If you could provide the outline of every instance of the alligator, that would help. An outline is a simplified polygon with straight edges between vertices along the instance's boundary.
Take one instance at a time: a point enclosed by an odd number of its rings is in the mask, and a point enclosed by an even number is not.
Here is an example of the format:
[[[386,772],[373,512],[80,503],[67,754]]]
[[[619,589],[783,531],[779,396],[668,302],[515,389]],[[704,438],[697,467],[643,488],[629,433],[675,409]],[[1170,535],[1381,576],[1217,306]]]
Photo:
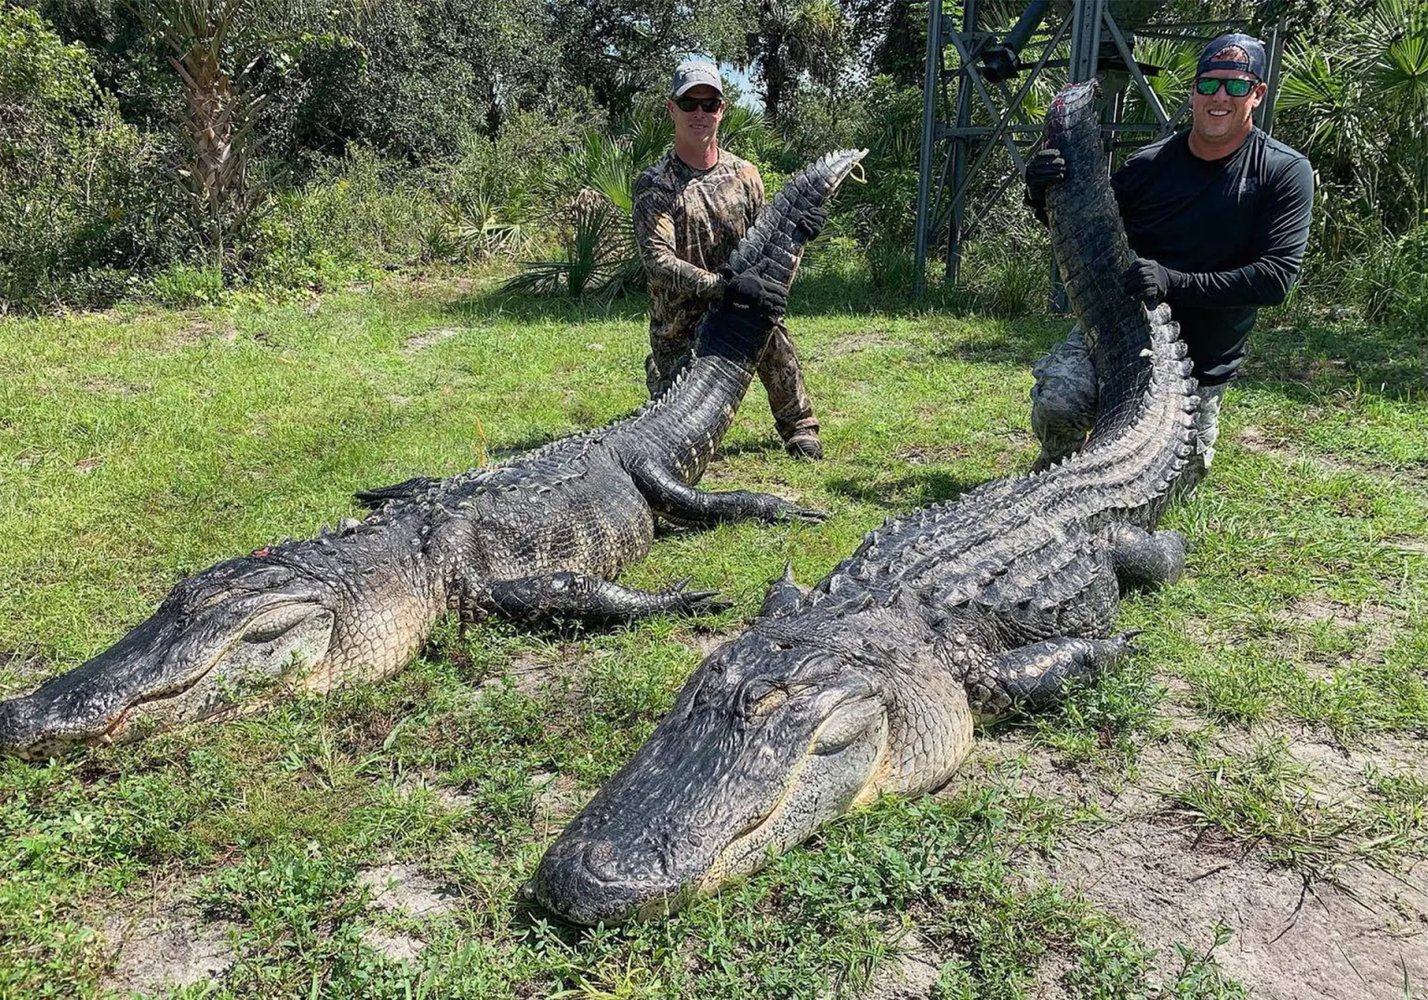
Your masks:
[[[747,631],[715,650],[697,667],[648,741],[553,841],[523,891],[525,899],[570,922],[590,925],[665,914],[806,839],[820,825],[884,794],[919,795],[946,784],[970,749],[974,725],[1053,702],[1073,679],[1093,677],[1126,652],[1134,634],[1114,630],[1121,593],[1171,582],[1184,570],[1185,537],[1156,527],[1193,446],[1196,387],[1179,330],[1163,304],[1151,310],[1123,294],[1121,276],[1130,254],[1107,178],[1091,84],[1062,90],[1048,111],[1047,136],[1068,160],[1069,181],[1048,194],[1052,237],[1073,307],[1092,336],[1103,408],[1084,448],[1050,469],[985,483],[952,501],[889,520],[806,594],[787,573],[772,587]]]
[[[825,204],[866,151],[844,151],[818,159],[786,184],[745,235],[728,263],[726,294],[701,320],[693,358],[669,388],[630,417],[556,441],[508,461],[441,479],[421,478],[356,495],[373,512],[309,539],[278,544],[218,564],[176,585],[155,613],[104,651],[25,696],[0,703],[0,752],[31,758],[47,756],[69,745],[129,739],[191,721],[221,719],[253,711],[281,690],[327,691],[341,684],[382,679],[398,671],[419,651],[440,616],[453,608],[468,618],[490,615],[519,620],[626,620],[661,612],[705,612],[725,607],[712,591],[687,591],[684,581],[654,593],[614,583],[619,570],[647,555],[657,517],[690,527],[740,519],[820,521],[825,515],[769,494],[695,489],[733,418],[800,263],[803,248],[827,219]]]

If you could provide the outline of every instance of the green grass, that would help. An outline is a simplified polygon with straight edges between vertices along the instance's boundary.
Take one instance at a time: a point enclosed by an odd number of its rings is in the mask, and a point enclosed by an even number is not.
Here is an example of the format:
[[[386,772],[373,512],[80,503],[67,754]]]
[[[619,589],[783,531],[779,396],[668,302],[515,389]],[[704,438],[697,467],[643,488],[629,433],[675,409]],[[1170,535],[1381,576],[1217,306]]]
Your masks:
[[[878,302],[811,275],[792,323],[825,432],[828,462],[798,466],[784,459],[757,387],[707,481],[774,491],[833,513],[820,527],[742,525],[664,534],[628,580],[643,587],[689,574],[736,605],[706,620],[661,619],[607,632],[441,627],[423,657],[389,683],[285,702],[262,715],[36,765],[0,760],[0,997],[100,996],[114,965],[104,923],[155,907],[225,924],[237,960],[214,984],[176,993],[187,997],[813,997],[852,992],[896,957],[909,930],[938,958],[938,997],[1026,997],[1054,955],[1061,996],[1244,997],[1191,927],[1177,962],[1163,967],[1129,929],[1019,864],[1098,819],[1094,811],[995,774],[921,802],[884,801],[831,827],[757,876],[666,921],[583,933],[547,922],[514,901],[551,833],[538,788],[553,775],[578,793],[599,786],[645,738],[699,658],[695,641],[744,622],[787,559],[805,584],[823,575],[884,517],[1026,468],[1035,450],[1025,414],[1030,364],[1065,328],[1058,319],[990,320]],[[486,288],[399,283],[285,304],[255,301],[183,313],[140,308],[0,324],[0,654],[0,694],[18,693],[114,641],[185,575],[228,556],[356,514],[350,493],[417,474],[445,474],[626,413],[643,399],[641,303],[601,310],[491,298]],[[1185,746],[1197,768],[1166,793],[1166,807],[1269,849],[1280,862],[1325,875],[1350,858],[1391,866],[1425,855],[1422,775],[1387,766],[1362,773],[1352,799],[1315,799],[1331,779],[1259,733],[1291,726],[1346,748],[1428,739],[1428,554],[1428,426],[1421,372],[1392,360],[1423,349],[1407,332],[1311,326],[1263,333],[1260,360],[1227,399],[1223,442],[1212,478],[1169,522],[1196,539],[1187,580],[1123,605],[1124,626],[1145,631],[1129,663],[1049,716],[980,736],[982,742],[1027,741],[1068,772],[1110,786],[1141,768],[1147,747]],[[392,862],[415,866],[454,898],[450,910],[423,920],[372,908],[359,872]],[[361,940],[368,928],[420,938],[428,948],[409,964],[383,959]],[[552,680],[535,691],[516,686],[513,663],[547,664]],[[1175,704],[1198,727],[1170,735],[1166,707]]]

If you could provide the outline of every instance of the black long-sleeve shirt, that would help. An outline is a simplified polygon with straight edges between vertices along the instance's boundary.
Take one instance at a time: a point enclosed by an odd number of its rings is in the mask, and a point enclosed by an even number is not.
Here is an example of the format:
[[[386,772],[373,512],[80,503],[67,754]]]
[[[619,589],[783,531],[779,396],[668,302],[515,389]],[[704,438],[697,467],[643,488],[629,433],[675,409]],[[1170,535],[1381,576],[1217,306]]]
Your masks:
[[[1231,380],[1244,359],[1246,339],[1260,307],[1282,303],[1299,272],[1308,238],[1313,194],[1313,170],[1304,155],[1256,128],[1238,150],[1223,159],[1209,161],[1198,158],[1189,150],[1188,133],[1182,132],[1137,150],[1111,179],[1131,247],[1138,256],[1157,261],[1170,272],[1166,300],[1179,324],[1202,384],[1213,385]]]

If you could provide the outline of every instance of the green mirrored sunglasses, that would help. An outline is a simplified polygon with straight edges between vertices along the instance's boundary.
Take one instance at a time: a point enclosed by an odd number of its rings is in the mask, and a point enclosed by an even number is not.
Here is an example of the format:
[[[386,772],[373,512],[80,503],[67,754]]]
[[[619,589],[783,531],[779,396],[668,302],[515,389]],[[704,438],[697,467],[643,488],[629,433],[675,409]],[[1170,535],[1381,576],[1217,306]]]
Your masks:
[[[1202,96],[1212,96],[1216,94],[1222,85],[1229,96],[1236,98],[1241,98],[1245,96],[1257,85],[1258,81],[1251,79],[1237,78],[1227,79],[1207,77],[1198,77],[1195,82],[1195,91]]]
[[[683,112],[693,112],[696,107],[705,112],[711,114],[719,110],[723,103],[723,97],[714,97],[699,99],[688,97],[675,98],[674,104]]]

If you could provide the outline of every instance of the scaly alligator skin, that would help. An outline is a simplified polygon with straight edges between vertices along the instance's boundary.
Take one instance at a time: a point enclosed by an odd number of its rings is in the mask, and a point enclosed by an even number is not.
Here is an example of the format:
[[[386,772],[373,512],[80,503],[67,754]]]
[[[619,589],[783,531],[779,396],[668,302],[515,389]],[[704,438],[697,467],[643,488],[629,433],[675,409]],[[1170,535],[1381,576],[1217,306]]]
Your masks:
[[[420,478],[358,496],[377,511],[314,539],[285,543],[218,564],[177,585],[155,613],[107,650],[30,694],[0,703],[0,752],[38,758],[70,744],[130,738],[190,721],[220,719],[260,707],[279,688],[325,691],[341,684],[385,678],[403,667],[419,650],[439,616],[448,609],[527,620],[563,617],[600,621],[719,607],[711,592],[685,592],[682,583],[653,594],[610,582],[622,568],[646,556],[657,516],[692,526],[744,518],[821,520],[823,515],[763,493],[698,491],[694,487],[732,421],[776,315],[749,294],[747,274],[787,293],[805,244],[820,225],[810,219],[865,154],[853,150],[823,157],[789,182],[752,227],[732,264],[745,295],[712,308],[700,325],[695,358],[666,393],[629,418],[545,446],[501,465],[437,480]]]
[[[1183,569],[1183,536],[1153,530],[1169,492],[1192,450],[1195,387],[1178,329],[1163,306],[1150,313],[1120,291],[1128,250],[1105,173],[1090,84],[1063,90],[1048,113],[1048,136],[1067,158],[1071,180],[1048,196],[1052,233],[1081,323],[1094,332],[1104,410],[1085,449],[1046,472],[991,482],[957,499],[886,523],[805,596],[787,576],[772,587],[753,626],[701,663],[647,743],[570,824],[544,856],[527,893],[548,910],[576,923],[614,922],[673,909],[690,893],[712,890],[808,837],[821,824],[884,793],[921,794],[947,782],[970,748],[974,722],[1054,700],[1070,678],[1091,674],[1119,657],[1131,637],[1113,631],[1120,591],[1174,580]]]

